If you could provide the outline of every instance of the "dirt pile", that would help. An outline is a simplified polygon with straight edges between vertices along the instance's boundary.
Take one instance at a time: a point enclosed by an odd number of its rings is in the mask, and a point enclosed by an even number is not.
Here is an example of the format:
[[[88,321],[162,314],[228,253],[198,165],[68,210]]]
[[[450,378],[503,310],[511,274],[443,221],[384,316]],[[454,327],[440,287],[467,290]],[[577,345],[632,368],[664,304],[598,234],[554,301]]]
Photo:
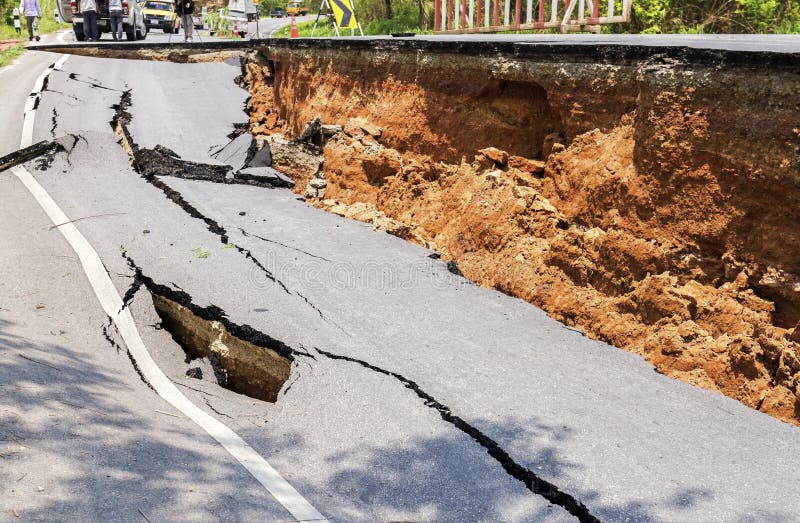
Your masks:
[[[249,105],[252,132],[263,139],[287,142],[315,118],[341,128],[331,136],[319,136],[324,162],[319,168],[282,167],[298,181],[295,190],[302,194],[312,180],[325,180],[324,197],[309,199],[313,205],[359,220],[438,251],[445,260],[455,260],[468,279],[536,303],[554,317],[624,349],[642,355],[665,374],[729,396],[783,420],[800,423],[800,122],[797,117],[800,106],[792,94],[800,88],[798,67],[746,65],[712,66],[659,57],[642,60],[610,59],[589,63],[577,56],[533,58],[504,54],[393,53],[270,48],[244,65],[244,80],[252,95]]]

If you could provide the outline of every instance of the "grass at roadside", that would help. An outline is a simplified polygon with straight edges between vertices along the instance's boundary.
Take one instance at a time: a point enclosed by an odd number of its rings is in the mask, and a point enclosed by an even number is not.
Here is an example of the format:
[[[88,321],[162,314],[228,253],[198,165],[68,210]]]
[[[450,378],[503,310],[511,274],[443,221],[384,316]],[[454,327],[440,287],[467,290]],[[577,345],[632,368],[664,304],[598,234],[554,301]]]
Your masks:
[[[334,26],[327,17],[320,17],[314,36],[317,37],[324,37],[335,36]],[[303,22],[297,24],[299,35],[302,37],[308,37],[312,36],[312,30],[314,26],[314,20]],[[288,24],[274,32],[274,37],[279,38],[289,38],[290,36],[291,24]],[[346,34],[349,34],[349,29]]]
[[[16,58],[25,52],[25,46],[21,44],[17,44],[1,50],[0,51],[0,68],[1,68],[9,64]]]
[[[430,33],[432,31],[422,31],[410,24],[398,19],[391,20],[376,20],[362,27],[365,35],[380,35],[411,32],[411,33],[420,34]],[[324,16],[319,18],[313,37],[329,37],[336,36],[334,26],[330,18]],[[298,23],[298,32],[300,37],[311,37],[315,21],[310,19],[309,21]],[[274,37],[281,38],[289,38],[290,34],[290,24],[288,24],[274,32]],[[349,29],[339,31],[342,36],[348,36],[351,34]],[[359,35],[358,30],[354,34]]]

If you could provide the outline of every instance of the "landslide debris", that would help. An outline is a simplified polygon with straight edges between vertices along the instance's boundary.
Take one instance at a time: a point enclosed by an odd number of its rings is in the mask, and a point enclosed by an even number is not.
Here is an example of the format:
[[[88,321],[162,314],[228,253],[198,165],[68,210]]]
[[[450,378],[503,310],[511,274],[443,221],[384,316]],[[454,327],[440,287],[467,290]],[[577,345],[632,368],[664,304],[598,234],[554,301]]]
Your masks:
[[[374,53],[273,49],[244,61],[242,85],[249,90],[250,133],[285,156],[275,164],[297,182],[294,190],[315,206],[358,220],[437,251],[473,282],[522,298],[546,310],[554,318],[647,359],[663,374],[721,393],[785,421],[800,424],[800,152],[797,107],[787,102],[800,86],[798,67],[746,65],[715,67],[666,60],[596,63],[492,56],[398,53],[389,61]]]

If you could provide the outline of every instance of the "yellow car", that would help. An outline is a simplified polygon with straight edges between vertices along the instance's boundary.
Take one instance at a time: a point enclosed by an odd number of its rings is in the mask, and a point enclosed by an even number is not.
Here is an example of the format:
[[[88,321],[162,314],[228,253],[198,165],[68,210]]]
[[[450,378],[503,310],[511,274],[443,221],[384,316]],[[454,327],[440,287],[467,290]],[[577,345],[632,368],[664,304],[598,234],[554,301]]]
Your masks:
[[[308,9],[301,3],[291,2],[287,4],[285,11],[289,15],[293,15],[300,16],[304,15],[308,13]]]
[[[174,3],[169,0],[146,0],[140,4],[144,15],[145,23],[148,31],[152,28],[161,28],[165,34],[170,32],[178,33],[180,26],[180,18],[177,16]]]

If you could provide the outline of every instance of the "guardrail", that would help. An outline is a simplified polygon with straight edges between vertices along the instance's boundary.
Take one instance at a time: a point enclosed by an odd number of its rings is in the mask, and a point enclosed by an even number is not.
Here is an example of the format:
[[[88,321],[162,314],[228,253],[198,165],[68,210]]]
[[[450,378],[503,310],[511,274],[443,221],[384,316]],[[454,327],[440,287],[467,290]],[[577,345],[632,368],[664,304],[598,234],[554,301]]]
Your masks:
[[[559,28],[562,32],[577,31],[599,32],[600,25],[629,22],[632,0],[622,0],[620,6],[613,0],[609,0],[601,6],[598,0],[434,0],[434,32],[447,34],[482,33],[536,29]]]

